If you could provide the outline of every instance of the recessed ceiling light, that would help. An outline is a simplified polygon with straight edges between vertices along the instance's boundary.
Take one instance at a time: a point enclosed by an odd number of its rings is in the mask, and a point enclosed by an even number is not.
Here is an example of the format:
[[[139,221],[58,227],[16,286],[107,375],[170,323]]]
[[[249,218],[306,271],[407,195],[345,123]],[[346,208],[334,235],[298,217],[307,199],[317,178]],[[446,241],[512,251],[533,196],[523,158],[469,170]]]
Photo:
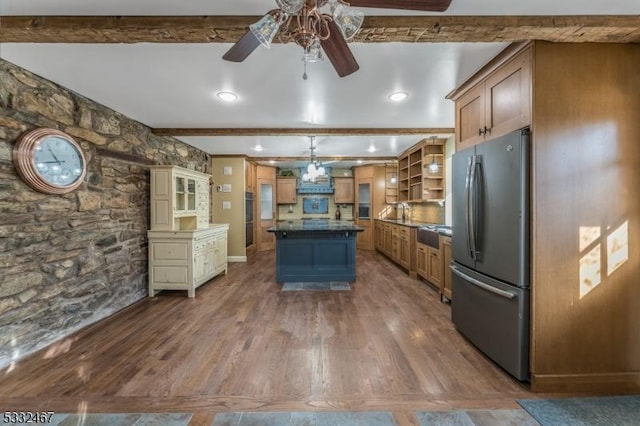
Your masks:
[[[389,93],[388,97],[391,101],[398,102],[404,100],[408,97],[408,93],[404,92],[395,92],[390,94]]]
[[[358,161],[357,159],[357,164],[362,164],[363,162],[363,161],[359,159]]]
[[[220,99],[226,102],[232,102],[237,100],[239,96],[232,92],[226,91],[220,91],[222,92],[218,92],[216,96]]]
[[[368,152],[372,153],[376,151],[376,149],[373,145],[368,148]]]
[[[256,151],[262,151],[263,149],[261,145],[259,144],[257,144],[253,149]]]

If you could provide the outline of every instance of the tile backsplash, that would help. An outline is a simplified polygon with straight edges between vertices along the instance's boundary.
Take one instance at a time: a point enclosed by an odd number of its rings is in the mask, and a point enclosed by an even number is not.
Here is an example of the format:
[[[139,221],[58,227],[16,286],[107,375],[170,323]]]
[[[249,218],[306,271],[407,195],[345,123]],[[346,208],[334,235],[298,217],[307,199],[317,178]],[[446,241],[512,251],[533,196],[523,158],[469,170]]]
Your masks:
[[[437,203],[424,203],[422,204],[410,204],[406,209],[406,215],[408,219],[419,222],[438,223],[445,224],[445,207],[441,206]],[[398,208],[394,205],[387,205],[382,216],[386,218],[395,218],[400,219],[402,215],[402,208]]]

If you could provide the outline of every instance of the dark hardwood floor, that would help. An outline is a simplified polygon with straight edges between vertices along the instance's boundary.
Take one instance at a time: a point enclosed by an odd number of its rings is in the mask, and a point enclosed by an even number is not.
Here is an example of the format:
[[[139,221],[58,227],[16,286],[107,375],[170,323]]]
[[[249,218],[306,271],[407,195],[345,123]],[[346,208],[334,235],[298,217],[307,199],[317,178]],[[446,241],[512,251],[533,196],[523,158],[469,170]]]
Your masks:
[[[435,290],[425,283],[412,279],[376,252],[359,251],[357,280],[351,292],[281,292],[275,281],[274,252],[264,252],[253,256],[248,263],[231,263],[228,275],[219,277],[197,290],[196,299],[188,299],[185,292],[161,292],[156,298],[148,298],[29,357],[0,372],[0,401],[5,410],[52,410],[60,412],[195,412],[192,424],[210,424],[215,412],[234,411],[386,410],[394,412],[399,424],[413,424],[408,413],[417,410],[477,409],[518,409],[516,398],[539,398],[486,359],[455,330],[450,320],[450,305],[441,303]]]

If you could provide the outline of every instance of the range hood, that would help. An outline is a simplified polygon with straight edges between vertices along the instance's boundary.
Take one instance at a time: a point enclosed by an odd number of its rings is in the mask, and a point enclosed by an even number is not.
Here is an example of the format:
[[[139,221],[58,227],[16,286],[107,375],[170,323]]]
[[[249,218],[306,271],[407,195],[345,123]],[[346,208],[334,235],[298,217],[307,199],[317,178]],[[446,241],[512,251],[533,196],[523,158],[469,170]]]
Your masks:
[[[305,182],[301,179],[298,180],[297,190],[298,194],[334,194],[334,189],[332,184],[333,180],[330,175],[331,175],[331,167],[325,167],[325,171],[326,175],[322,177],[318,177],[315,182]],[[300,176],[303,176],[306,172],[306,168],[300,168]]]

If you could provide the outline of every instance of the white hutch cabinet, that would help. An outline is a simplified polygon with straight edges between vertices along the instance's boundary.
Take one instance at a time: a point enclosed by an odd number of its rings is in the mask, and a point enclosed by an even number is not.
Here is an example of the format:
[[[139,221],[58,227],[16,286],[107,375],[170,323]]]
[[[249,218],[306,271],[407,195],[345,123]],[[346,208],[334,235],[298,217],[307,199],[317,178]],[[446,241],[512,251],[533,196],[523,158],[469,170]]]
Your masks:
[[[148,232],[149,248],[149,295],[153,297],[159,290],[187,290],[189,297],[195,297],[195,289],[220,273],[227,273],[227,240],[228,224],[209,224],[210,203],[209,190],[210,175],[174,166],[151,166],[151,228]]]

